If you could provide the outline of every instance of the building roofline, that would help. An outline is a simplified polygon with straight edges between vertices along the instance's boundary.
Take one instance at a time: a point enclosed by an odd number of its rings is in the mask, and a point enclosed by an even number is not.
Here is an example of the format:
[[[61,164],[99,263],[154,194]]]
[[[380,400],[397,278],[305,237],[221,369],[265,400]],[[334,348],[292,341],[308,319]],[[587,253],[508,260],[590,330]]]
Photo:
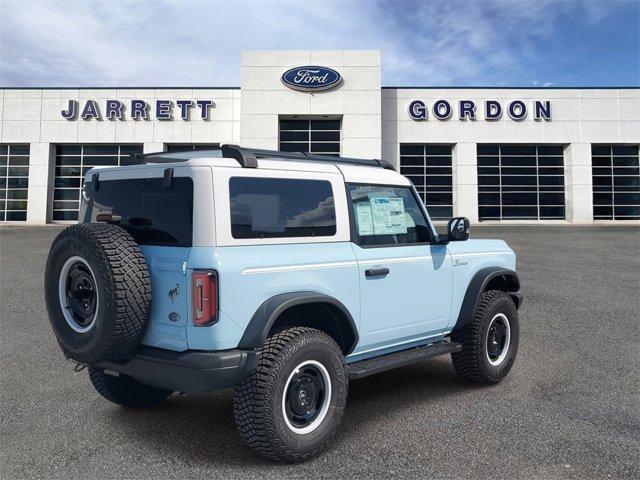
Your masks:
[[[38,87],[8,87],[0,86],[0,90],[152,90],[187,90],[191,89],[206,90],[240,90],[240,87],[227,87],[195,86],[180,86],[174,87],[164,86],[160,87],[156,86],[115,86],[75,87],[58,87],[54,86]]]

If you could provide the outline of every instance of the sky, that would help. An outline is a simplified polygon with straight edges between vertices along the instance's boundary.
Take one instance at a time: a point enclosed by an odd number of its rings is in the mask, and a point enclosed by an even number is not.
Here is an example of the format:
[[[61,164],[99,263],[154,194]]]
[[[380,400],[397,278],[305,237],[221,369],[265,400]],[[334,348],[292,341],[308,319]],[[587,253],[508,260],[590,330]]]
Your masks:
[[[295,1],[277,2],[160,0],[60,1],[0,0],[0,87],[91,87],[126,86],[215,87],[240,85],[240,54],[241,50],[372,49],[382,51],[382,86],[459,86],[584,87],[640,85],[640,0],[568,1],[547,0],[475,1]]]

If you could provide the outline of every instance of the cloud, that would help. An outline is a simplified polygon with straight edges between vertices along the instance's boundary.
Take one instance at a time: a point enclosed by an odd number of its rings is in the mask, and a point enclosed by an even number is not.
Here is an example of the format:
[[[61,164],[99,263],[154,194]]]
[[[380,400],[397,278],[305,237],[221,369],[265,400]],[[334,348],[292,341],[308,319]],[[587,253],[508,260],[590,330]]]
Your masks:
[[[316,1],[260,2],[145,1],[0,1],[0,85],[13,86],[240,86],[240,51],[244,49],[381,49],[383,58],[383,85],[502,85],[516,82],[530,84],[538,77],[545,44],[557,38],[559,22],[569,20],[588,25],[600,25],[631,2],[623,3],[561,2],[548,0],[508,2],[453,1],[413,2]]]

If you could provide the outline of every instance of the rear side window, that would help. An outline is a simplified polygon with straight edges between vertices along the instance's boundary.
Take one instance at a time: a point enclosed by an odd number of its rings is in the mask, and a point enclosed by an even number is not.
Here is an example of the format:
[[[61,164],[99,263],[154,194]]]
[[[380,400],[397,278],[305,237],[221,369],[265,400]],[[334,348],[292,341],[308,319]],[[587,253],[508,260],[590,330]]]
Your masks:
[[[100,180],[98,191],[94,190],[91,182],[86,183],[86,193],[89,199],[83,199],[86,209],[84,216],[79,220],[86,223],[98,221],[98,215],[102,214],[111,223],[121,226],[133,236],[137,243],[145,245],[188,247],[192,245],[193,207],[193,182],[191,178],[183,177],[175,177],[170,188],[163,188],[163,178],[110,180]]]
[[[336,219],[333,192],[330,181],[313,180],[247,177],[232,177],[229,182],[231,218],[231,229],[233,238],[239,239],[258,238],[307,237],[332,236],[336,234]]]

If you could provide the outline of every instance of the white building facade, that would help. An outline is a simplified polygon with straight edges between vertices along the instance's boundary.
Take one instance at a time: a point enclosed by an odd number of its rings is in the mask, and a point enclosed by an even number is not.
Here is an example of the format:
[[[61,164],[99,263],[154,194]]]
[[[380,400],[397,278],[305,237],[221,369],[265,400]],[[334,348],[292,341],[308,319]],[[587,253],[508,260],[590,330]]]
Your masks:
[[[640,179],[638,149],[640,142],[640,88],[575,89],[467,88],[409,88],[381,86],[381,60],[379,51],[250,51],[242,53],[240,86],[224,88],[188,88],[0,89],[0,222],[37,224],[76,221],[83,175],[93,166],[138,164],[137,153],[207,148],[230,142],[251,147],[388,160],[413,181],[435,219],[466,215],[473,222],[534,223],[640,223]]]

